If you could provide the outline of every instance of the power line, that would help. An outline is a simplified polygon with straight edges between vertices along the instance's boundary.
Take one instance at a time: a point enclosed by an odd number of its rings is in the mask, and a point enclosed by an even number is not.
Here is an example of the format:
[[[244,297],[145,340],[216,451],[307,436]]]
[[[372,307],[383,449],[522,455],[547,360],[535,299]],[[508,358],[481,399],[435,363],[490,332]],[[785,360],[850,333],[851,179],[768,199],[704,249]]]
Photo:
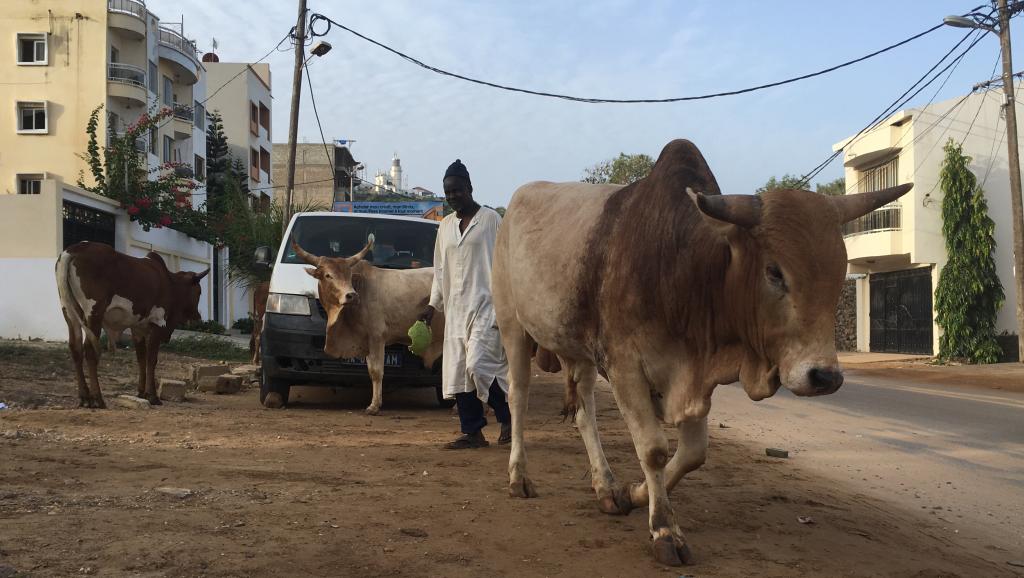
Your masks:
[[[260,63],[276,51],[287,39],[291,37],[291,31],[289,34],[282,38],[269,52],[259,59],[252,63],[249,63],[233,76],[216,89],[214,92],[198,103],[204,105],[224,88],[248,70],[250,65]]]
[[[311,80],[308,70],[308,60],[303,60],[303,67],[306,73],[306,78],[314,113],[324,147],[327,164],[332,167],[335,164],[327,144],[320,119],[318,114],[315,97]]]
[[[854,142],[859,136],[875,127],[877,123],[905,104],[934,82],[945,72],[959,63],[973,47],[978,44],[983,37],[983,32],[957,57],[915,91],[914,89],[920,84],[971,36],[979,32],[972,29],[934,65],[930,69],[878,115],[852,137],[846,146]],[[843,148],[834,152],[801,178],[801,183],[805,186],[835,159],[842,154]]]
[[[507,91],[584,103],[603,104],[669,103],[701,100],[743,94],[788,84],[826,74],[869,59],[904,45],[945,26],[941,23],[901,41],[858,58],[814,72],[778,81],[740,89],[700,95],[655,99],[610,99],[575,96],[514,87],[471,77],[452,72],[433,66],[360,33],[322,14],[315,13],[311,15],[309,27],[311,35],[315,37],[324,36],[330,32],[332,27],[336,26],[363,40],[381,48],[409,62],[434,73],[480,85]],[[313,28],[320,21],[327,22],[327,28],[320,33]],[[979,5],[974,11],[984,7]]]

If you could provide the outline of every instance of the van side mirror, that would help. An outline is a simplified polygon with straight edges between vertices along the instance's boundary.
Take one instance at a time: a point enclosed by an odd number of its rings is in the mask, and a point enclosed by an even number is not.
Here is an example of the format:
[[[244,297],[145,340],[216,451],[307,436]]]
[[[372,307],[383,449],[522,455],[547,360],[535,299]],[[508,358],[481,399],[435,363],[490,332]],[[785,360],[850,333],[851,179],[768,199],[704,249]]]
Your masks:
[[[260,246],[255,249],[255,264],[261,267],[269,268],[271,264],[271,249],[267,246]]]

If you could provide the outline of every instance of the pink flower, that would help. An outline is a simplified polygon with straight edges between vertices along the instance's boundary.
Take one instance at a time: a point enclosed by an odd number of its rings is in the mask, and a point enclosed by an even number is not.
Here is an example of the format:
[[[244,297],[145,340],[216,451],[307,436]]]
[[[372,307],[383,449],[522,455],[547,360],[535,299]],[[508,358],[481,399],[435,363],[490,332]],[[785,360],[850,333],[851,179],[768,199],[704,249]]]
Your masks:
[[[148,198],[144,197],[137,200],[136,203],[139,207],[145,208],[149,208],[152,204],[152,201]]]
[[[162,226],[169,226],[172,222],[172,221],[171,217],[167,215],[162,215],[159,220],[159,224]]]
[[[128,214],[133,216],[138,214],[140,211],[139,207],[133,205],[129,207],[128,207],[126,211]]]

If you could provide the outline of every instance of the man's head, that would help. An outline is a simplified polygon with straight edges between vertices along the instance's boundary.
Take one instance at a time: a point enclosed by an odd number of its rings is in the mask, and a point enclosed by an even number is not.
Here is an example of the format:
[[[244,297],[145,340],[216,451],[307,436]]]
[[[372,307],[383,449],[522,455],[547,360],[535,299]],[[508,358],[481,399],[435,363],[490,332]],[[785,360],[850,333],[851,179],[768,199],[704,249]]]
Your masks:
[[[457,214],[463,213],[476,205],[472,195],[473,189],[468,169],[458,158],[446,170],[443,182],[445,196],[448,203]]]

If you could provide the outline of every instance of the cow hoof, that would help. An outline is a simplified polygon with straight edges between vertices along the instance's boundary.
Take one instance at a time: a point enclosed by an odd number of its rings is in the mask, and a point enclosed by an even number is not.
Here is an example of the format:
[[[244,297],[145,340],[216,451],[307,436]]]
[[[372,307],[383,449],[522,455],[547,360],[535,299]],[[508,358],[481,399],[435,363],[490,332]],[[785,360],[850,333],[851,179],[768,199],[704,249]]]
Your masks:
[[[85,398],[80,398],[80,400],[78,406],[80,408],[86,408],[91,407],[91,402],[89,399]]]
[[[365,414],[373,416],[377,416],[381,414],[381,411],[379,407],[375,407],[371,406],[365,409]]]
[[[94,401],[94,407],[97,409],[107,409],[107,407],[103,399],[101,398],[99,399]]]
[[[514,498],[522,498],[526,499],[539,497],[531,480],[524,476],[521,480],[512,482],[510,483],[509,490],[510,496]]]
[[[685,542],[679,541],[670,536],[663,536],[653,541],[653,551],[655,559],[661,564],[669,566],[681,566],[685,564],[691,564],[693,560],[692,554],[688,546]]]
[[[150,397],[146,397],[147,401],[152,405],[162,405],[162,401],[158,398],[160,397],[154,395]]]
[[[264,402],[264,407],[272,409],[278,409],[284,406],[284,402],[283,397],[277,392],[271,392],[266,395]]]
[[[605,495],[599,498],[599,504],[600,510],[604,513],[612,515],[627,515],[632,511],[633,507],[628,486],[621,486],[614,489],[610,495]]]

